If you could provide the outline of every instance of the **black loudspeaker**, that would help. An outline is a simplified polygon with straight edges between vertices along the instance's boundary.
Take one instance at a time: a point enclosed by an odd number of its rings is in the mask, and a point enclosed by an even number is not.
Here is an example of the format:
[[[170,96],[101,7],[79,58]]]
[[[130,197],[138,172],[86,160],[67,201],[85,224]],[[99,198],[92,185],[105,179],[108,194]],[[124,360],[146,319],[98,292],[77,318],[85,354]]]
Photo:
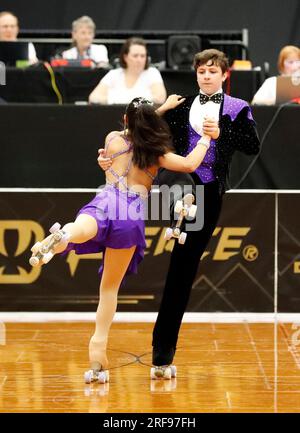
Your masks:
[[[167,45],[167,63],[169,68],[176,69],[192,69],[193,65],[193,60],[194,56],[197,52],[201,51],[201,40],[199,36],[195,35],[173,35],[168,38]]]

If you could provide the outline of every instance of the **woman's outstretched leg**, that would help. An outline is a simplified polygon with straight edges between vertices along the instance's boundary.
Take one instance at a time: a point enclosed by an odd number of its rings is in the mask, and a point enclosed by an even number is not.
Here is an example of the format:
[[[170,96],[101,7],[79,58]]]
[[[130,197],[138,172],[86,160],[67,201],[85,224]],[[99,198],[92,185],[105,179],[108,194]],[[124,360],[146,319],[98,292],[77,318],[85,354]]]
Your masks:
[[[95,237],[98,230],[97,222],[95,218],[86,214],[80,214],[74,222],[66,224],[62,229],[53,229],[57,230],[47,237],[42,241],[35,244],[31,250],[33,254],[29,262],[34,266],[45,263],[51,259],[54,254],[63,252],[66,248],[69,242],[78,243],[83,243]],[[45,255],[50,253],[50,257],[49,260],[45,261]]]
[[[95,331],[90,341],[89,348],[89,356],[92,370],[106,370],[108,367],[108,362],[106,354],[108,335],[113,318],[117,308],[117,298],[120,285],[132,258],[136,247],[134,246],[128,249],[115,249],[107,248],[105,252],[104,263],[104,269],[100,286],[100,298],[97,310],[96,317]]]

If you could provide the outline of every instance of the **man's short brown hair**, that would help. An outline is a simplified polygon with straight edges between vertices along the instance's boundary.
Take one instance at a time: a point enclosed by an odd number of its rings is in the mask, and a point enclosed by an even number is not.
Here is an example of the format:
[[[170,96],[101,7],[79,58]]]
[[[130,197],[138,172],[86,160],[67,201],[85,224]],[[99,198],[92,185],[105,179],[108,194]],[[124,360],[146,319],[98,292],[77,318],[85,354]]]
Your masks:
[[[229,68],[229,63],[228,59],[225,54],[225,53],[216,49],[207,49],[197,53],[194,57],[194,61],[193,65],[196,72],[198,68],[198,67],[207,64],[210,60],[211,62],[210,66],[212,65],[219,66],[224,74]]]

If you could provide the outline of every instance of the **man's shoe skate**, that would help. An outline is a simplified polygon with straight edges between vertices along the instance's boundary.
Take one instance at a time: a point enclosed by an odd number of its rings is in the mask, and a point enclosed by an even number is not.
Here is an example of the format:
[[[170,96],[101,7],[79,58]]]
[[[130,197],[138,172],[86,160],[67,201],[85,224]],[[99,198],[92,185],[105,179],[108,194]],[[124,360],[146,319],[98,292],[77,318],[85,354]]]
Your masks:
[[[151,379],[164,379],[168,380],[176,377],[177,375],[177,369],[175,365],[166,365],[164,366],[155,366],[151,368],[150,375]]]
[[[155,348],[154,346],[153,350],[152,359],[153,367],[151,368],[150,375],[151,379],[171,379],[176,377],[177,373],[177,369],[175,365],[171,365],[175,354],[175,350],[173,347],[169,348]]]

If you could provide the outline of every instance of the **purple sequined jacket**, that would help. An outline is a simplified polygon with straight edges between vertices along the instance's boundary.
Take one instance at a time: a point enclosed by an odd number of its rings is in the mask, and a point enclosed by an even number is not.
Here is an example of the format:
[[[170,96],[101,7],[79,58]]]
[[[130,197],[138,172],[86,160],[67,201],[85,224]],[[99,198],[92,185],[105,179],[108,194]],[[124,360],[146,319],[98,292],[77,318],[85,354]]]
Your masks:
[[[245,153],[249,155],[258,153],[260,144],[255,125],[248,103],[244,100],[224,95],[224,99],[221,106],[219,123],[220,129],[220,136],[215,142],[215,156],[212,165],[212,170],[214,177],[219,183],[219,191],[221,195],[226,191],[226,180],[228,176],[233,153],[237,150]],[[189,131],[190,127],[189,120],[189,112],[196,95],[189,97],[178,107],[165,113],[164,117],[168,124],[172,133],[174,146],[178,154],[185,156],[189,149]]]

